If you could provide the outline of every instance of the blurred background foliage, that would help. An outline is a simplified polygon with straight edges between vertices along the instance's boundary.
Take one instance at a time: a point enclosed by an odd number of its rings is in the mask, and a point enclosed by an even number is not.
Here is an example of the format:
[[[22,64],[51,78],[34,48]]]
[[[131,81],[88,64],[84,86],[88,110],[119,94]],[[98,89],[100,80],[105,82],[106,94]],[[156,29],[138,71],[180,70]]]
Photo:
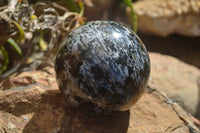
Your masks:
[[[26,67],[30,67],[36,69],[40,66],[49,63],[45,63],[50,59],[53,59],[60,44],[65,37],[74,29],[82,25],[88,21],[100,19],[107,20],[113,20],[123,22],[127,24],[127,19],[125,14],[125,8],[128,6],[131,10],[133,22],[132,28],[136,33],[137,29],[137,20],[132,4],[132,0],[94,0],[96,1],[88,0],[51,0],[53,1],[45,0],[40,1],[36,0],[29,1],[27,0],[9,0],[4,0],[0,2],[0,43],[0,77],[4,78],[15,72],[21,68]]]

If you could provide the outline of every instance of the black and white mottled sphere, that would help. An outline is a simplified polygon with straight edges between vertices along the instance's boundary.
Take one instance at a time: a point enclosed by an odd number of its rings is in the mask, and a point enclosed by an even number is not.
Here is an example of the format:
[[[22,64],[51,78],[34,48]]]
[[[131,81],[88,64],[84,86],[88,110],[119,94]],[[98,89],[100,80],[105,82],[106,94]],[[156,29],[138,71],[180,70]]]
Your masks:
[[[128,28],[118,23],[111,21],[94,21],[80,27],[69,34],[61,45],[56,58],[55,64],[55,68],[57,76],[57,82],[62,93],[73,102],[76,103],[81,100],[85,102],[89,102],[100,107],[104,109],[118,111],[124,111],[129,109],[139,98],[144,91],[147,86],[148,81],[150,72],[150,62],[147,50],[142,42],[134,32]]]

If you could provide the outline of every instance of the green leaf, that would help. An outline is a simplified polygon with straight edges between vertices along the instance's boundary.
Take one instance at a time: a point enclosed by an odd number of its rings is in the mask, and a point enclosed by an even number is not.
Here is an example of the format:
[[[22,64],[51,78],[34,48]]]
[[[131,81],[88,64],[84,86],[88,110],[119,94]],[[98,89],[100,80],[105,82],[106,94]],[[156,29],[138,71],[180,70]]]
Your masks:
[[[41,33],[39,40],[39,44],[42,50],[46,50],[47,48],[47,43],[43,38],[43,34],[45,33]]]
[[[17,22],[13,21],[13,22],[18,29],[20,34],[19,39],[21,42],[23,38],[24,40],[25,34],[23,29]]]
[[[20,56],[21,57],[22,57],[22,53],[21,49],[17,43],[16,43],[14,39],[10,38],[6,41],[10,44],[11,44],[11,45],[16,51]]]
[[[82,18],[84,11],[84,5],[82,1],[83,0],[78,0],[78,4],[80,9],[80,15]]]
[[[9,59],[8,54],[4,47],[2,46],[1,45],[0,49],[2,53],[4,61],[2,67],[0,69],[0,74],[1,74],[6,70],[9,63]]]
[[[79,10],[78,5],[73,1],[75,0],[61,0],[66,4],[67,8],[68,9],[73,12],[80,12],[80,8]]]
[[[124,4],[125,2],[127,6],[130,7],[132,19],[133,25],[133,30],[136,34],[137,30],[137,16],[133,7],[132,1],[130,0],[123,0]]]

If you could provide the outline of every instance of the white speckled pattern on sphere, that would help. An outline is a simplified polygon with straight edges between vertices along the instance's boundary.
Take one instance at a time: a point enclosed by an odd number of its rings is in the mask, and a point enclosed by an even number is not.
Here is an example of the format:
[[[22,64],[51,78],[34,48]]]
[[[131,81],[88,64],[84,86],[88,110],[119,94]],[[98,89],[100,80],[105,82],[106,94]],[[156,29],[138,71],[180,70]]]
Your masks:
[[[55,64],[55,68],[57,75],[57,79],[59,87],[64,94],[65,95],[73,98],[78,97],[85,101],[89,101],[103,108],[110,110],[125,110],[129,109],[131,105],[135,103],[141,95],[147,85],[148,80],[150,71],[150,64],[149,57],[147,51],[145,47],[141,41],[132,30],[129,29],[122,25],[112,21],[94,21],[80,27],[69,34],[63,43],[57,55]]]

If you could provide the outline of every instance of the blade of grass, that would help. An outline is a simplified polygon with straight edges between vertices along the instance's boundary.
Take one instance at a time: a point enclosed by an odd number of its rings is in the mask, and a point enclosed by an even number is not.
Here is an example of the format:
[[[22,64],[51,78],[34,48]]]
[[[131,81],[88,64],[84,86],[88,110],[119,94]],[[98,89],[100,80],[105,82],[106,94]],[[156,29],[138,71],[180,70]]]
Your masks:
[[[23,38],[24,40],[25,34],[23,29],[17,22],[13,21],[13,22],[18,29],[20,34],[19,39],[21,42]]]
[[[46,50],[47,48],[47,42],[44,40],[43,35],[44,37],[44,33],[41,33],[39,40],[39,44],[42,50]]]
[[[82,17],[84,13],[84,5],[82,1],[83,0],[78,0],[78,6],[79,4],[80,11],[79,15]]]
[[[16,43],[14,39],[10,38],[6,41],[16,50],[16,51],[20,56],[21,57],[22,57],[22,53],[21,49],[17,43]]]
[[[4,61],[2,67],[0,69],[0,74],[1,74],[6,70],[9,63],[9,59],[8,54],[4,47],[2,46],[1,45],[0,49],[2,53]]]
[[[132,19],[133,24],[133,28],[132,26],[134,32],[137,33],[137,16],[135,11],[133,7],[132,1],[130,0],[123,0],[124,4],[125,2],[127,6],[130,7]]]
[[[78,4],[80,9],[79,17],[80,15],[79,20],[79,24],[81,25],[85,24],[85,18],[83,17],[84,11],[84,5],[82,1],[83,0],[78,0]]]

